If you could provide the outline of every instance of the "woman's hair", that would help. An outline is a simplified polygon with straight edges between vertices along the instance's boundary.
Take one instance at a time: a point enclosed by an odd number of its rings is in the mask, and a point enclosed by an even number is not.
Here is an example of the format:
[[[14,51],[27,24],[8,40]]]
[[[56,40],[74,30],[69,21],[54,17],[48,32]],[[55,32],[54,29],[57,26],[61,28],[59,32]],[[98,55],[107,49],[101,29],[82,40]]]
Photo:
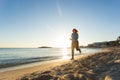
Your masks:
[[[72,31],[76,33],[78,32],[78,30],[74,28]]]

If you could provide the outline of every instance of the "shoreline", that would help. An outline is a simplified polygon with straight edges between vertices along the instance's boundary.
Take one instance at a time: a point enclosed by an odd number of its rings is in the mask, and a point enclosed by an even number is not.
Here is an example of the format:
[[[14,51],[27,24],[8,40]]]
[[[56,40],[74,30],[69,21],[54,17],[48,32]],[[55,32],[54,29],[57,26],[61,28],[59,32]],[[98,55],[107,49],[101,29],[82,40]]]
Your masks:
[[[44,62],[35,61],[37,62],[33,62],[22,64],[17,65],[3,68],[0,68],[0,72],[4,72],[14,70],[26,68],[32,67],[40,65],[48,64],[50,62],[48,61],[42,61]],[[58,59],[56,60],[51,60],[51,62],[55,62],[56,61],[60,59]]]
[[[29,67],[21,69],[12,70],[10,71],[0,72],[0,80],[28,80],[30,79],[39,80],[37,79],[42,80],[47,80],[49,79],[44,79],[42,78],[49,77],[53,79],[53,80],[57,80],[58,78],[62,80],[68,80],[64,78],[74,78],[72,77],[78,78],[78,77],[78,75],[80,79],[80,74],[81,75],[85,77],[83,78],[87,77],[86,79],[91,76],[93,77],[91,78],[96,78],[98,79],[90,79],[93,80],[99,80],[98,78],[101,77],[101,78],[105,78],[108,72],[109,73],[111,71],[111,67],[116,67],[116,64],[119,66],[118,64],[119,62],[120,61],[116,59],[120,59],[120,55],[119,54],[120,48],[118,47],[114,48],[105,48],[103,51],[91,54],[85,55],[76,56],[75,59],[76,60],[71,61],[73,60],[60,60],[52,62],[47,63],[42,65],[32,66],[34,67]],[[112,56],[113,57],[116,57],[114,61],[114,62],[117,61],[115,62],[117,63],[113,63]],[[109,67],[106,66],[109,65]],[[73,79],[71,80],[76,80],[74,79]],[[78,80],[80,80],[78,79],[76,79]],[[102,80],[104,79],[100,79]],[[101,66],[103,67],[100,67]],[[81,68],[78,68],[79,67]],[[79,75],[78,74],[79,72]],[[86,75],[88,76],[85,76]]]
[[[18,66],[19,67],[20,66],[32,64],[37,63],[41,63],[46,62],[50,60],[52,61],[53,60],[59,59],[59,57],[55,58],[56,57],[45,57],[43,58],[40,57],[36,58],[30,58],[32,59],[28,58],[30,59],[24,59],[29,61],[24,62],[14,63],[0,64],[0,69],[3,69],[13,67],[17,67]],[[46,60],[45,61],[45,59],[46,59]]]

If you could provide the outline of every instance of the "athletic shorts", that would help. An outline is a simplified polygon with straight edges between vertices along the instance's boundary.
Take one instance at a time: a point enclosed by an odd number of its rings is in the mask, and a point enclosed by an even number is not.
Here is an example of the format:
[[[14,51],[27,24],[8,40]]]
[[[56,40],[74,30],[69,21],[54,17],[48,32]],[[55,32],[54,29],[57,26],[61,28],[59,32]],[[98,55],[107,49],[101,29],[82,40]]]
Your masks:
[[[73,51],[75,47],[77,51],[78,50],[80,49],[79,46],[79,42],[77,41],[72,41],[71,47]]]

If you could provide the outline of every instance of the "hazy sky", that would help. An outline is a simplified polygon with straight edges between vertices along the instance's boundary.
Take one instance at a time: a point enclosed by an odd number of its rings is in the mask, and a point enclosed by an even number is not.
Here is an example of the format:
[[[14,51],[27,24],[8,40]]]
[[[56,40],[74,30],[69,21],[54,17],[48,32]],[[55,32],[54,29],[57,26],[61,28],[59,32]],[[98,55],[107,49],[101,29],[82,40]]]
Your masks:
[[[0,0],[0,47],[29,47],[48,46],[54,46],[65,45],[70,46],[70,41],[69,39],[71,35],[71,30],[76,27],[79,31],[80,35],[79,39],[80,45],[86,45],[90,43],[104,41],[115,40],[119,35],[120,37],[120,0]]]

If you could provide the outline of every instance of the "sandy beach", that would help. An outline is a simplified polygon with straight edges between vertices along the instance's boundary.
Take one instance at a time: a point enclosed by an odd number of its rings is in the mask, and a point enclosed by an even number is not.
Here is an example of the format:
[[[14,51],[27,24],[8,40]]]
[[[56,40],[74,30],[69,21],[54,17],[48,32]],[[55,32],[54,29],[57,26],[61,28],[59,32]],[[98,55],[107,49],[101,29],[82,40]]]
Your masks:
[[[60,59],[58,60],[53,60],[50,62],[46,62],[46,63],[31,67],[24,68],[20,69],[15,69],[13,68],[12,70],[6,71],[7,70],[0,72],[0,80],[15,80],[19,78],[21,78],[21,76],[23,76],[27,74],[34,73],[35,71],[35,73],[39,72],[43,72],[44,71],[49,70],[57,66],[59,66],[65,64],[66,64],[72,60],[67,59],[69,60]],[[78,57],[82,57],[85,55],[82,55]]]
[[[54,61],[40,65],[26,68],[13,70],[2,72],[0,72],[0,80],[15,80],[20,77],[26,74],[29,74],[35,72],[39,72],[51,69],[54,67],[59,66],[66,63],[70,61],[71,60],[65,60],[67,61],[63,60],[55,60],[57,61]],[[59,63],[57,62],[59,61]],[[8,75],[9,75],[9,76],[8,77]]]
[[[115,47],[113,48],[108,48],[103,50],[103,51],[96,53],[88,55],[84,55],[84,56],[81,55],[75,58],[75,60],[58,60],[41,65],[36,66],[27,68],[14,70],[2,72],[0,74],[0,80],[120,80],[120,47]]]

